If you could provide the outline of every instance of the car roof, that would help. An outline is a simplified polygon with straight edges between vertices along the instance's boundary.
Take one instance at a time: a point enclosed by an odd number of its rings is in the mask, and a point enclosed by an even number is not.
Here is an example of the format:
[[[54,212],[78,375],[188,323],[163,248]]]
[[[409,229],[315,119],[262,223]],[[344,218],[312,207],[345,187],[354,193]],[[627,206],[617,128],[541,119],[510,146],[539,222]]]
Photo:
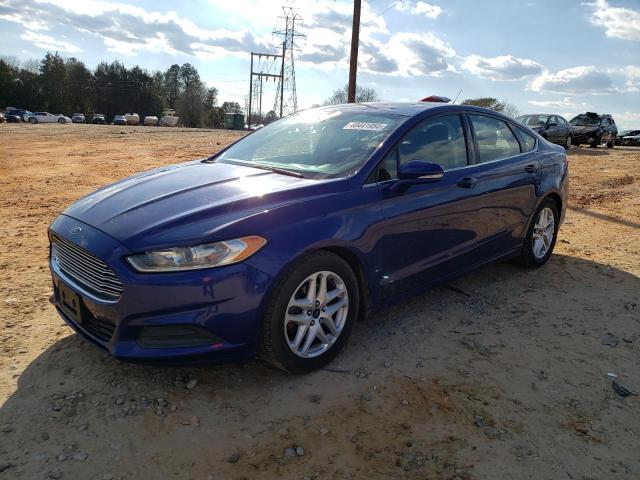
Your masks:
[[[428,110],[434,110],[443,111],[464,109],[464,110],[490,113],[500,115],[501,113],[484,108],[467,105],[443,103],[437,102],[366,102],[364,103],[343,104],[318,107],[321,109],[339,108],[344,111],[349,112],[359,112],[366,111],[398,115],[402,116],[411,117]]]

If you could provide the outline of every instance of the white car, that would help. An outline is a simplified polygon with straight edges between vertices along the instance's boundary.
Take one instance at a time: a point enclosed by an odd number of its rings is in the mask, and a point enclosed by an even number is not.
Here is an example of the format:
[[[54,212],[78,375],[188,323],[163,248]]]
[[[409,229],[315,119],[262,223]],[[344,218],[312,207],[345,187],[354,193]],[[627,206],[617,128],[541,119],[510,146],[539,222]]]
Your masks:
[[[71,123],[71,119],[61,114],[51,114],[47,112],[34,112],[24,116],[25,121],[33,124],[42,123],[58,123],[62,124],[67,123]]]

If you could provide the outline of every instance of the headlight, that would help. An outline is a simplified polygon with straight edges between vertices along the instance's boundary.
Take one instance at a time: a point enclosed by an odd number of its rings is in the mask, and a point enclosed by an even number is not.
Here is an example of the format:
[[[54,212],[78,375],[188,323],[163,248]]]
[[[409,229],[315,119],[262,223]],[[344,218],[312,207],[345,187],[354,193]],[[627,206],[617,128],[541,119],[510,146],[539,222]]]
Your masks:
[[[258,236],[250,236],[232,240],[205,244],[192,247],[178,247],[146,252],[141,254],[132,255],[127,257],[128,262],[139,272],[168,272],[209,268],[232,264],[242,261],[256,252],[266,244],[266,240]]]

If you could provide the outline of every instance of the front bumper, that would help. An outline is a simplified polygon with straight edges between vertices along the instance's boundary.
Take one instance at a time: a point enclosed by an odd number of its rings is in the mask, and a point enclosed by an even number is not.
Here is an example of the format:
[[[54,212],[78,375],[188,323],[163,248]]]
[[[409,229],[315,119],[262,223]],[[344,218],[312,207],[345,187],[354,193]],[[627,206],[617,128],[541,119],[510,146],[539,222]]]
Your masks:
[[[597,140],[603,134],[598,131],[590,131],[588,132],[573,133],[573,144],[590,144]]]
[[[129,361],[172,364],[189,364],[235,362],[249,360],[255,356],[260,324],[260,306],[273,278],[243,263],[219,268],[176,273],[140,274],[134,271],[123,258],[131,252],[123,245],[99,230],[62,214],[51,226],[51,231],[100,258],[113,270],[124,286],[123,294],[116,301],[108,301],[95,297],[80,283],[60,269],[56,263],[50,260],[56,309],[66,323],[87,340],[118,359]],[[192,330],[201,342],[191,340],[185,343],[179,338],[159,341],[156,332],[185,331]],[[63,304],[63,296],[70,291],[78,301],[78,315],[70,314],[68,305]],[[80,234],[71,234],[70,229],[80,226]]]

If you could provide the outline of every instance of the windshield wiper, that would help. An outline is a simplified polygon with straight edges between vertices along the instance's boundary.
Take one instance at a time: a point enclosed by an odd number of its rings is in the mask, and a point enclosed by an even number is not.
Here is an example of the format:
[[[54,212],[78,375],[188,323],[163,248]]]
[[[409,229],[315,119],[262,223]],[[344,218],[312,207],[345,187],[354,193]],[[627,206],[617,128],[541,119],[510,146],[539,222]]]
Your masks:
[[[284,175],[291,176],[299,178],[305,178],[301,173],[277,167],[251,163],[246,165],[255,168],[267,170],[276,173]]]

